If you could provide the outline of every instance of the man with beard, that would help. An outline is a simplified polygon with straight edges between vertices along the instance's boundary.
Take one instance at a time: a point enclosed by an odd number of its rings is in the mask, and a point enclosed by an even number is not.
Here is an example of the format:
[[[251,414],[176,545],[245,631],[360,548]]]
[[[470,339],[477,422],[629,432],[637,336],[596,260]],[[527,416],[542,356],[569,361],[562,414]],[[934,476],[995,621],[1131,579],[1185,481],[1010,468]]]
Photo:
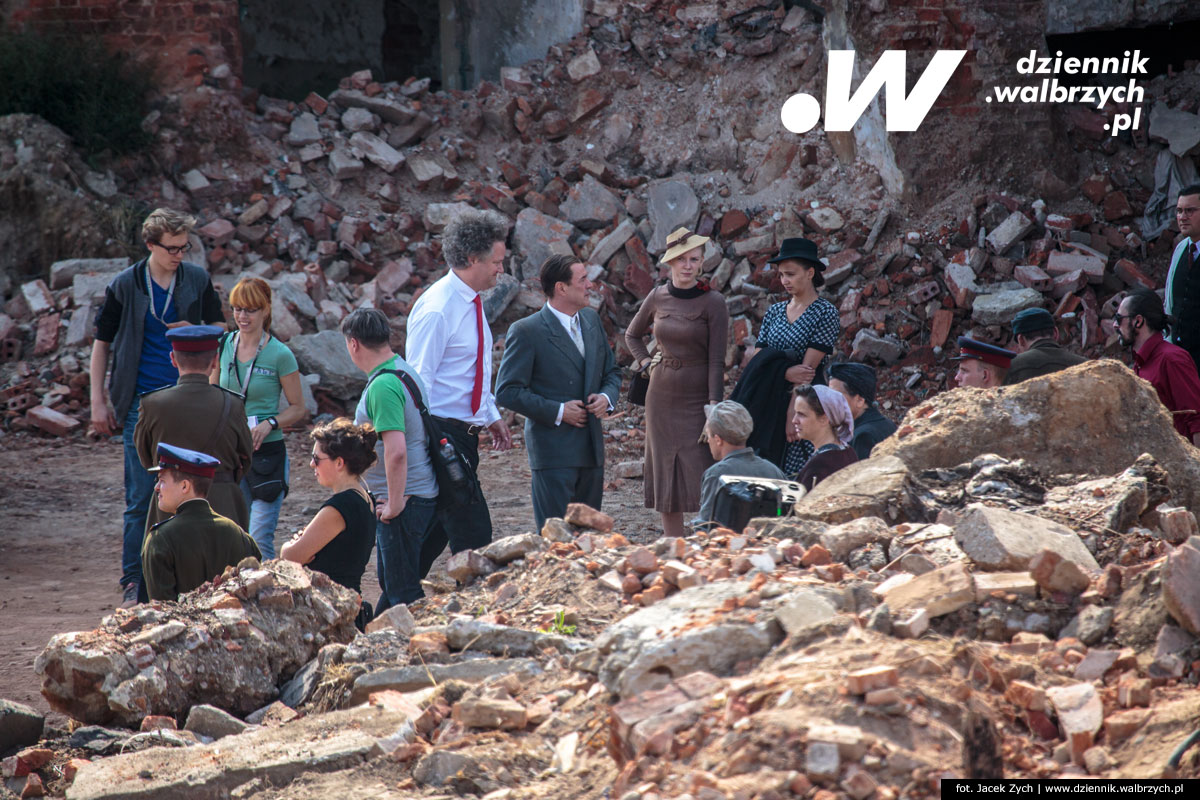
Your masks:
[[[1200,363],[1200,184],[1192,184],[1181,189],[1177,197],[1176,216],[1180,232],[1185,236],[1175,247],[1166,281],[1164,306],[1166,314],[1175,318],[1177,322],[1171,326],[1169,340],[1187,350],[1194,360]]]
[[[1163,334],[1172,320],[1164,312],[1162,303],[1156,292],[1140,287],[1123,299],[1114,318],[1121,343],[1133,349],[1134,373],[1151,383],[1163,404],[1172,414],[1176,430],[1194,444],[1200,444],[1200,378],[1191,355],[1184,349],[1167,341]]]

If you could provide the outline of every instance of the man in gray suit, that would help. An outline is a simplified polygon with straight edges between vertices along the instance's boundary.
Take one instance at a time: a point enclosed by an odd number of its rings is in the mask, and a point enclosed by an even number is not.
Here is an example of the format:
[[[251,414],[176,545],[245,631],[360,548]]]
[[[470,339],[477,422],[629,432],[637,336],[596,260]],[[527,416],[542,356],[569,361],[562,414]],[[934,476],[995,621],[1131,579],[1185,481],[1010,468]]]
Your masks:
[[[551,256],[540,270],[541,285],[548,301],[540,311],[512,324],[507,334],[496,387],[497,404],[525,415],[525,438],[532,474],[532,496],[536,521],[539,531],[548,517],[562,516],[569,502],[581,502],[599,510],[602,500],[604,452],[601,421],[614,408],[620,387],[620,372],[598,316],[589,306],[588,295],[591,286],[585,265],[569,256]]]

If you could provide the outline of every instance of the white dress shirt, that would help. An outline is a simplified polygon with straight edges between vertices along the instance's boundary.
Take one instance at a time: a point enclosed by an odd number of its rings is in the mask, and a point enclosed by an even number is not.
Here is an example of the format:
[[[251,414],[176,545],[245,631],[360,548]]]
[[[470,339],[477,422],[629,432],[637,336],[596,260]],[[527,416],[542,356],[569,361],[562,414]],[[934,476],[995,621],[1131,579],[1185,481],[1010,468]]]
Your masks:
[[[574,316],[569,316],[553,307],[548,301],[546,305],[551,312],[564,328],[569,338],[571,337],[571,328],[572,324],[577,318],[577,314]],[[556,427],[561,425],[565,409],[565,404],[561,402],[555,422]]]
[[[481,402],[477,414],[471,411],[471,397],[475,381],[478,341],[474,299],[478,294],[451,270],[430,286],[418,299],[408,317],[405,360],[415,368],[430,392],[425,402],[433,415],[485,426],[501,419],[492,389],[492,357],[493,337],[485,315],[483,321],[483,370]]]
[[[580,335],[582,338],[582,323],[579,321],[578,312],[573,316],[569,316],[555,308],[553,305],[547,302],[547,307],[564,328],[569,338],[571,338],[571,327],[574,322],[580,325]],[[562,422],[565,409],[565,404],[561,403],[556,420],[555,425],[559,426]],[[614,398],[609,398],[608,413],[615,409]]]

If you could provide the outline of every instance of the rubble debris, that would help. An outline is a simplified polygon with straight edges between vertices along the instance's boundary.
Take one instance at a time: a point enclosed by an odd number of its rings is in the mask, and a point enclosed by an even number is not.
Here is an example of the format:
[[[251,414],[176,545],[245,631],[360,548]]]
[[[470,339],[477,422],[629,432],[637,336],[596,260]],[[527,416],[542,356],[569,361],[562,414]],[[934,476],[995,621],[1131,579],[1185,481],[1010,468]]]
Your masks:
[[[154,603],[116,611],[94,631],[56,634],[36,660],[35,669],[43,681],[43,694],[53,708],[84,722],[137,725],[143,717],[154,714],[180,715],[193,705],[206,703],[237,714],[247,714],[277,696],[276,682],[298,670],[326,643],[351,640],[359,603],[358,595],[290,561],[275,560],[229,568],[212,582],[182,596],[179,603]]]

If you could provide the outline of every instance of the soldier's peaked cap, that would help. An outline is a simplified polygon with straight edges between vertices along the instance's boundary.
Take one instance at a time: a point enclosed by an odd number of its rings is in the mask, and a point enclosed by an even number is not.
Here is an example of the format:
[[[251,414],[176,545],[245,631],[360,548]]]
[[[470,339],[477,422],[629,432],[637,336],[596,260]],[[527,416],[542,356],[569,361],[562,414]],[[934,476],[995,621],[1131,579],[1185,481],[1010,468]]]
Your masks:
[[[222,327],[214,325],[190,325],[168,330],[165,337],[170,341],[173,349],[180,352],[214,352],[218,349],[220,337],[225,333]]]
[[[1014,352],[994,345],[983,343],[965,336],[959,336],[958,341],[960,352],[955,360],[974,359],[1006,369],[1010,367],[1012,359],[1018,354]]]
[[[157,447],[158,466],[150,469],[149,472],[157,472],[163,469],[174,469],[184,473],[201,477],[214,478],[217,468],[220,464],[219,460],[207,454],[166,443],[159,443]]]

